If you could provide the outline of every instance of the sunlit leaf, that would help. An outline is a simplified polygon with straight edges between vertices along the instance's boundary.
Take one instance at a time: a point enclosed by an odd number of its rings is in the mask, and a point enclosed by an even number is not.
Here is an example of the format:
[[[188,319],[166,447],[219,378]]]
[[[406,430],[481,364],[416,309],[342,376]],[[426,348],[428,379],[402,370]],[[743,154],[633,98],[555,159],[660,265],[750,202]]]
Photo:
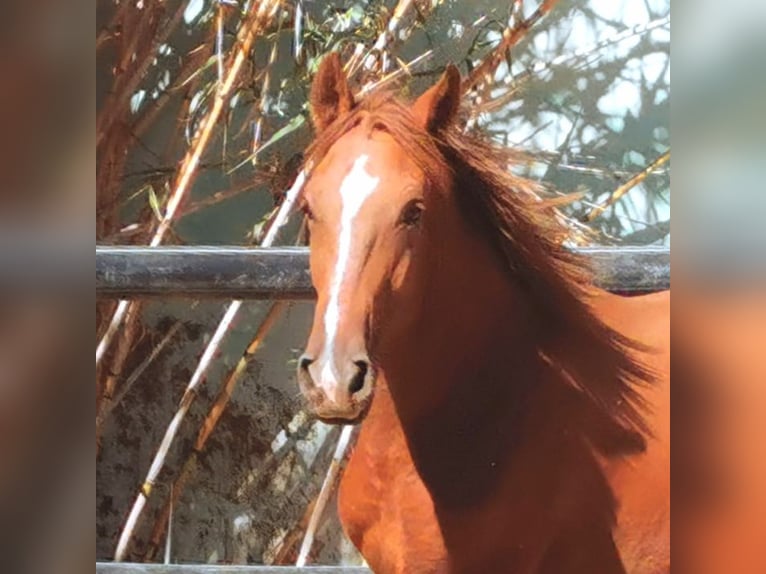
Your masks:
[[[162,221],[163,217],[160,206],[160,202],[152,185],[147,185],[146,190],[148,197],[149,204],[156,217],[158,221]]]
[[[231,169],[229,173],[236,171],[248,162],[253,162],[259,154],[291,133],[303,126],[306,120],[305,116],[301,114],[292,118],[287,124],[273,134],[267,141],[260,145],[256,151],[248,156],[245,160],[241,162]]]

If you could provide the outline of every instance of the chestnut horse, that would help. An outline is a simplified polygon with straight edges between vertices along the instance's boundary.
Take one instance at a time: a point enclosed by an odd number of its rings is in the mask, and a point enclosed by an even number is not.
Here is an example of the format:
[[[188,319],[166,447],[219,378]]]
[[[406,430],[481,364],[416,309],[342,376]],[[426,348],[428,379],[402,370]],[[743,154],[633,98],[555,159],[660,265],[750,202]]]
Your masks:
[[[363,424],[340,486],[339,514],[346,532],[376,573],[660,573],[670,569],[669,292],[625,299],[594,288],[584,262],[561,245],[566,232],[546,204],[534,198],[535,184],[508,172],[513,155],[459,129],[460,75],[454,66],[411,106],[383,93],[355,101],[336,55],[325,57],[311,89],[312,120],[318,135],[307,156],[311,166],[302,198],[310,236],[312,278],[318,297],[312,331],[298,370],[299,385],[313,412],[323,421]]]

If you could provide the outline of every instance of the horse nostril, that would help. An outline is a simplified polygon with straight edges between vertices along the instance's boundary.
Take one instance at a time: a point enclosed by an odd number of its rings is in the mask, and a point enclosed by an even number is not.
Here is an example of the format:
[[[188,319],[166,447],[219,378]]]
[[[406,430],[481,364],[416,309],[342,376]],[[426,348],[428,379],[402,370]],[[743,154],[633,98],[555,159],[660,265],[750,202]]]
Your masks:
[[[300,358],[299,363],[300,369],[304,371],[307,371],[310,366],[314,361],[310,358],[304,355]]]
[[[358,360],[353,362],[357,369],[349,384],[349,391],[352,395],[362,390],[364,386],[365,381],[369,368],[367,361],[363,360]]]
[[[299,360],[299,367],[300,373],[304,376],[306,381],[313,383],[311,375],[309,371],[309,367],[313,364],[314,360],[304,354]]]

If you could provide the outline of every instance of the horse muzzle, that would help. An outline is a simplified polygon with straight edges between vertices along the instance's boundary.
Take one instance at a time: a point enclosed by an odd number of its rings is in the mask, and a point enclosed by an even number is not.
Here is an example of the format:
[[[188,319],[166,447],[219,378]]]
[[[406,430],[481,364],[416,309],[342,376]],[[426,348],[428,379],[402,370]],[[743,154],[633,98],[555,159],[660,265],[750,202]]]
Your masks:
[[[322,421],[331,424],[357,424],[363,420],[369,409],[372,399],[376,375],[374,368],[366,355],[355,356],[352,360],[338,361],[330,357],[321,357],[318,361],[305,354],[299,359],[298,380],[302,393],[307,400],[310,411]]]

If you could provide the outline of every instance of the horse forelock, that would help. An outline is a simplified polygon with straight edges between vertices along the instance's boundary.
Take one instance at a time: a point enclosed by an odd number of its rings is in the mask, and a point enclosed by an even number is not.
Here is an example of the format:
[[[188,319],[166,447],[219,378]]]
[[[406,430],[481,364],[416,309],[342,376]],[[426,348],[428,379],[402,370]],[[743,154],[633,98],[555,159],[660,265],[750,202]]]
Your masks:
[[[408,106],[387,92],[381,91],[369,95],[344,116],[339,118],[325,129],[319,132],[307,152],[307,162],[314,166],[318,165],[334,145],[353,129],[360,127],[366,131],[369,137],[375,131],[382,131],[389,134],[397,145],[401,146],[418,168],[422,170],[430,184],[447,185],[450,177],[450,169],[437,143],[415,120]]]

